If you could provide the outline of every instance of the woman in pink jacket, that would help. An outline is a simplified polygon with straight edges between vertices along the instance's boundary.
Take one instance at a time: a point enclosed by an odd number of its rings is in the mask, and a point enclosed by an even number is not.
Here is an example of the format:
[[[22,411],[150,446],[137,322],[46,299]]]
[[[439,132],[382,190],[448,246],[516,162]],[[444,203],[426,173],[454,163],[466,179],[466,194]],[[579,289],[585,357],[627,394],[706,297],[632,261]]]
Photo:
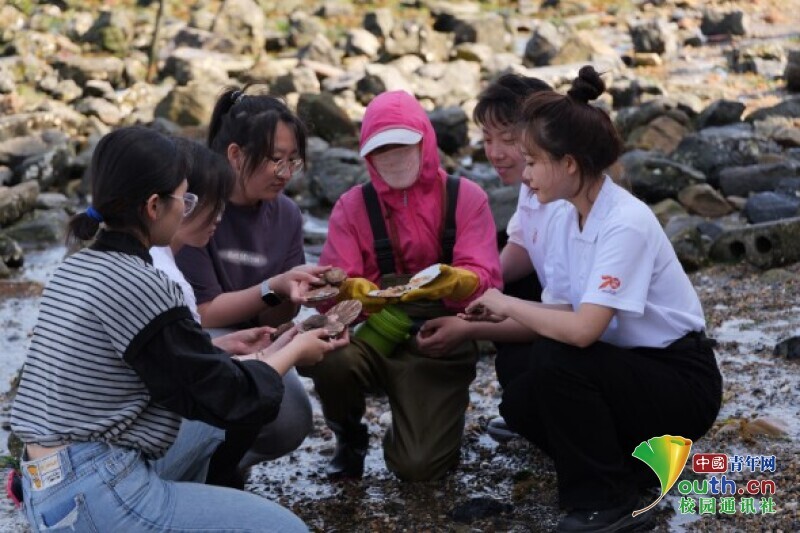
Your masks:
[[[349,276],[339,297],[360,299],[371,313],[388,303],[395,303],[393,310],[402,310],[418,328],[428,318],[457,313],[489,288],[502,286],[494,223],[485,192],[467,179],[449,178],[440,165],[435,132],[426,114],[414,97],[401,91],[381,93],[368,105],[361,129],[361,157],[365,157],[371,180],[369,184],[352,188],[339,199],[331,213],[328,236],[319,263],[343,268]],[[323,362],[304,370],[314,381],[328,425],[336,435],[337,447],[327,471],[330,478],[361,478],[368,441],[367,427],[361,421],[365,408],[365,393],[375,391],[386,392],[392,409],[392,424],[384,439],[384,454],[388,468],[405,480],[438,479],[458,463],[469,385],[474,378],[477,351],[473,342],[465,342],[450,353],[436,356],[417,349],[412,329],[409,339],[399,344],[387,358],[365,339],[353,338],[351,345],[328,355]],[[441,274],[431,283],[390,301],[366,295],[369,291],[404,284],[413,273],[440,262]]]

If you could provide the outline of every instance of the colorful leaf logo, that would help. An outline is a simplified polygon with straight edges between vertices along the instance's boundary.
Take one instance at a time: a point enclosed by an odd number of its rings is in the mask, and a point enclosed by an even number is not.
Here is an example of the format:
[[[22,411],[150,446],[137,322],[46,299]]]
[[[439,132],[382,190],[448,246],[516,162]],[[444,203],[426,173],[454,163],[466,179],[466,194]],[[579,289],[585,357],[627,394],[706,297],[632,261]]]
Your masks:
[[[655,437],[641,443],[636,447],[632,455],[649,466],[659,478],[661,487],[661,493],[657,500],[644,508],[633,512],[634,517],[649,510],[658,504],[678,479],[688,459],[693,441],[679,436],[664,435],[660,437]]]

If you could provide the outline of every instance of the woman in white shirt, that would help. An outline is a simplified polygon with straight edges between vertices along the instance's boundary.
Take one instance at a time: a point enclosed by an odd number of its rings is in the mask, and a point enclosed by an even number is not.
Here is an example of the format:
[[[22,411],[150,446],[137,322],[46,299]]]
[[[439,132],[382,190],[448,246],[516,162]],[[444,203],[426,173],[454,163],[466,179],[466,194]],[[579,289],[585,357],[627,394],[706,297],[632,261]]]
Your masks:
[[[553,457],[557,471],[560,502],[569,512],[559,523],[557,531],[615,531],[634,526],[649,517],[645,513],[632,518],[632,511],[639,508],[637,487],[658,481],[644,464],[630,457],[636,446],[645,440],[667,434],[693,439],[701,437],[713,424],[721,403],[721,380],[710,340],[704,336],[705,322],[701,305],[667,238],[650,209],[602,173],[617,160],[623,145],[607,113],[589,104],[606,90],[603,82],[591,66],[583,67],[566,95],[544,90],[528,98],[521,110],[521,144],[526,161],[523,181],[544,204],[567,199],[567,208],[560,210],[546,237],[547,251],[545,267],[547,284],[540,304],[524,301],[490,290],[468,307],[465,318],[502,322],[512,329],[526,328],[542,338],[517,356],[530,358],[528,369],[505,385],[500,410],[508,425]]]

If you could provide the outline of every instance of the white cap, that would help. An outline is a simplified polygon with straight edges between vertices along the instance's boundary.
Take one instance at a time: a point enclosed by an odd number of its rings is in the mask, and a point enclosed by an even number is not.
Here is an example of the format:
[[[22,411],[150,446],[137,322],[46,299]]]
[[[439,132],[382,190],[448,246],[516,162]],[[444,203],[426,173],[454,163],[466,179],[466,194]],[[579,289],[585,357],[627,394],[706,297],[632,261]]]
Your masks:
[[[363,146],[360,151],[360,156],[365,157],[371,152],[379,147],[391,144],[395,144],[410,145],[419,143],[422,138],[422,134],[406,128],[392,128],[373,135]]]

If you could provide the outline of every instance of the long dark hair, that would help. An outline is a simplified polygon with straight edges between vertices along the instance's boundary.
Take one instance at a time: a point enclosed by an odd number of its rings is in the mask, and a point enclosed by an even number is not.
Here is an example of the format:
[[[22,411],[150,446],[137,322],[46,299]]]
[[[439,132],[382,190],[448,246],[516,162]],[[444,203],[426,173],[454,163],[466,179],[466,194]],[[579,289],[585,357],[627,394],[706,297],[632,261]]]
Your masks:
[[[526,140],[532,141],[558,161],[568,154],[575,159],[580,170],[580,189],[587,179],[599,179],[604,171],[618,159],[623,149],[623,144],[616,129],[605,111],[588,103],[600,96],[605,90],[605,83],[592,66],[583,66],[566,95],[550,91],[536,92],[527,98],[522,106],[518,124],[522,131],[523,146]]]
[[[226,157],[228,147],[232,142],[241,147],[246,159],[239,179],[243,179],[252,174],[263,160],[273,156],[275,132],[279,122],[283,123],[294,131],[299,157],[306,163],[307,130],[302,121],[292,113],[283,101],[265,94],[245,94],[247,87],[240,89],[234,87],[226,88],[217,101],[212,114],[208,135],[208,145],[213,151]]]
[[[231,166],[226,158],[212,151],[204,145],[198,142],[185,139],[181,139],[190,160],[191,168],[187,176],[188,184],[187,192],[195,193],[198,197],[198,206],[189,218],[193,218],[199,215],[205,207],[209,206],[212,208],[205,221],[208,225],[214,221],[223,211],[225,203],[232,192],[235,180],[235,175]]]
[[[101,217],[107,227],[147,238],[149,234],[143,211],[146,200],[154,194],[167,198],[186,179],[188,164],[185,152],[177,141],[154,130],[138,126],[120,128],[104,136],[97,145],[93,154],[90,167],[92,206]],[[92,239],[101,223],[84,212],[76,215],[70,220],[67,235],[67,241]]]
[[[520,107],[526,97],[538,91],[552,91],[552,87],[542,80],[537,78],[524,76],[519,74],[509,73],[501,76],[491,83],[479,94],[477,103],[473,111],[473,120],[479,125],[484,126],[488,125],[503,126],[512,125],[516,122]]]

